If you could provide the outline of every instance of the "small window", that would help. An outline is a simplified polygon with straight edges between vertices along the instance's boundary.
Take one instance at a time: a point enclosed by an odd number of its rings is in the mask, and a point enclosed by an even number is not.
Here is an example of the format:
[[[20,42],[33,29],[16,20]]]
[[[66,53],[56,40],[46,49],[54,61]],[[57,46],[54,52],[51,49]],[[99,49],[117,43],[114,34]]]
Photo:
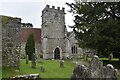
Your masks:
[[[47,27],[47,25],[44,26]]]
[[[72,54],[77,54],[77,48],[78,47],[74,46],[70,48],[72,49],[71,50]]]

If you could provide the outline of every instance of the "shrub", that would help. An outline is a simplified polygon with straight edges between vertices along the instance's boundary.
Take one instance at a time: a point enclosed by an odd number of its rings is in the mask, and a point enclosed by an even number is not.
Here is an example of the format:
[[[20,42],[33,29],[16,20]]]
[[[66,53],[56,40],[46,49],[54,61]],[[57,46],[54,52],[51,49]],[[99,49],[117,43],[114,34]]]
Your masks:
[[[30,34],[27,40],[25,48],[26,55],[29,55],[29,60],[32,60],[32,54],[35,53],[35,43],[33,34],[34,33]]]

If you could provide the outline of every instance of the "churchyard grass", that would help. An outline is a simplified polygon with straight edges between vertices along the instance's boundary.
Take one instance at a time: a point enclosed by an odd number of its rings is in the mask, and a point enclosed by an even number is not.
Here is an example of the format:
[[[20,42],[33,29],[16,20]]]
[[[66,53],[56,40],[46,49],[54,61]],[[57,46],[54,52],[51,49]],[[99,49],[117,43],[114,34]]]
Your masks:
[[[28,63],[27,65],[25,59],[21,59],[20,64],[20,70],[18,70],[14,68],[3,68],[2,75],[3,78],[7,78],[9,77],[21,75],[26,74],[39,74],[41,78],[70,78],[72,74],[73,69],[75,66],[76,65],[72,63],[72,60],[66,60],[64,66],[65,66],[64,68],[60,68],[59,64],[59,60],[45,60],[41,61],[44,63],[41,63],[37,61],[35,62],[37,62],[36,67],[36,69],[31,68],[31,61],[29,61],[29,65]],[[45,72],[40,72],[40,66],[43,66],[45,68]],[[100,60],[106,61],[107,59],[105,58],[101,59],[100,57]],[[118,77],[118,80],[120,80],[120,72],[117,77]],[[116,59],[112,59],[113,62],[117,62],[115,60],[119,61]],[[116,64],[114,65],[118,65],[120,64]]]
[[[116,58],[112,58],[112,61],[118,61],[120,59]],[[100,60],[108,60],[108,58],[100,58]]]
[[[19,71],[14,68],[3,68],[3,71],[2,75],[3,73],[2,77],[5,78],[6,78],[19,75],[28,74],[39,74],[41,78],[70,78],[72,74],[73,69],[75,66],[76,65],[72,63],[71,60],[66,60],[64,63],[64,68],[60,68],[59,65],[59,60],[43,60],[43,63],[38,63],[37,61],[36,68],[36,69],[31,68],[31,61],[29,61],[29,64],[26,64],[25,59],[21,59],[20,70]],[[40,66],[43,66],[45,68],[45,72],[40,72]]]

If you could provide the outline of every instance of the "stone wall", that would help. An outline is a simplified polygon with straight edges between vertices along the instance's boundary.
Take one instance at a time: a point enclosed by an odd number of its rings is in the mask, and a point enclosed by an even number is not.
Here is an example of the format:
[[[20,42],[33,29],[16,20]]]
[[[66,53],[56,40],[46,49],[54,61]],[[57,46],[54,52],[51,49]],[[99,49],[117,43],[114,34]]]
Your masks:
[[[2,76],[2,16],[0,16],[0,80],[1,80]]]
[[[91,80],[95,80],[93,79],[98,80],[104,80],[102,79],[107,80],[117,80],[116,77],[116,72],[114,68],[111,64],[109,64],[105,66],[103,66],[103,63],[99,60],[98,56],[94,56],[92,60],[90,61],[90,65],[89,66],[81,65],[81,64],[76,67],[73,71],[72,80],[77,79],[75,78],[79,78],[81,80],[89,80],[87,79]]]
[[[20,35],[19,31],[20,33],[21,20],[20,18],[16,18],[15,16],[15,18],[6,16],[2,16],[2,66],[5,67],[15,67],[19,68],[20,60],[19,62],[20,56],[20,46],[21,48],[20,39]]]

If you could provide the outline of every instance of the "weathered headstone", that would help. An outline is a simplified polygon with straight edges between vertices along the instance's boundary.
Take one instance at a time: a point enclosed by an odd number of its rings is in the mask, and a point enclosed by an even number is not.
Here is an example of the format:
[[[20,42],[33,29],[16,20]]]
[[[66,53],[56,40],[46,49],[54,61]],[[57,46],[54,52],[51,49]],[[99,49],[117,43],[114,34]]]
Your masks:
[[[32,57],[32,68],[34,68],[35,70],[36,66],[35,55],[33,52]]]
[[[116,73],[114,68],[111,64],[107,64],[107,66],[103,68],[103,78],[108,78],[110,80],[116,80],[116,74],[115,76]]]
[[[27,54],[26,56],[26,64],[28,64],[29,60],[29,56]]]
[[[42,65],[40,68],[40,72],[45,72],[45,69]]]
[[[100,61],[98,56],[94,55],[93,59],[91,61],[89,66],[87,67],[83,65],[79,65],[75,68],[74,68],[72,77],[70,78],[73,80],[97,80],[95,79],[100,80],[104,80],[102,79],[107,80],[117,80],[116,76],[116,72],[114,68],[111,64],[106,65],[108,66],[103,66],[103,65],[102,61]]]
[[[112,60],[113,56],[112,52],[110,55],[109,53],[108,59],[109,61]]]
[[[73,74],[71,78],[73,80],[78,80],[76,79],[80,80],[78,79],[83,80],[87,80],[89,77],[88,72],[88,68],[86,66],[82,65],[79,65],[75,68],[74,69]]]
[[[101,78],[102,76],[102,71],[101,73],[102,69],[103,63],[100,61],[98,56],[94,55],[90,63],[90,68],[89,66],[90,70],[90,74],[92,78]]]
[[[60,60],[60,68],[64,68],[64,60]]]

